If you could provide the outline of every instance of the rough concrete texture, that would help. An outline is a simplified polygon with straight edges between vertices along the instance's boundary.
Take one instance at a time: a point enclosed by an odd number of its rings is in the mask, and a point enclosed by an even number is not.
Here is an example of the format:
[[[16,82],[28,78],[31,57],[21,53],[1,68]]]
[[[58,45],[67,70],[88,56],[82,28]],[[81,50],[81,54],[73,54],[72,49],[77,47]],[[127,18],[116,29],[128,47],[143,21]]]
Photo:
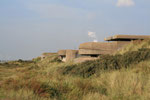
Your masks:
[[[79,49],[79,54],[82,55],[98,55],[107,54],[111,54],[115,52],[117,50],[112,51],[114,50],[99,50],[85,49]]]
[[[77,59],[78,54],[78,50],[66,50],[66,61],[73,61],[76,57]]]
[[[67,55],[66,54],[66,50],[59,50],[58,53],[58,55],[63,56]]]
[[[117,50],[117,42],[109,42],[111,43],[105,42],[107,43],[103,42],[88,42],[86,43],[80,44],[79,49],[79,54],[83,55],[86,54],[92,55],[93,54],[99,54],[97,55],[104,54],[110,54]]]
[[[97,42],[90,42],[84,43],[79,46],[79,54],[84,55],[89,55],[87,54],[92,55],[98,55],[111,54],[115,53],[117,50],[121,49],[126,45],[132,42],[128,41],[116,41],[114,42],[109,42],[105,43],[99,42],[95,43]]]
[[[80,58],[76,58],[72,61],[75,63],[81,63],[86,61],[95,60],[99,58],[87,57],[78,57]]]
[[[107,42],[89,42],[81,44],[80,43],[79,49],[85,49],[98,50],[109,50],[117,48],[116,47],[116,42],[109,42],[111,43]]]
[[[104,39],[106,41],[115,41],[123,39],[130,40],[137,40],[150,39],[150,35],[114,35],[116,36],[112,36]]]
[[[117,50],[120,50],[121,49],[132,42],[133,41],[116,41],[117,45]]]
[[[102,55],[109,54],[113,54],[124,47],[130,43],[139,43],[144,40],[149,39],[150,39],[150,34],[149,36],[147,35],[117,35],[110,37],[104,39],[107,41],[112,41],[110,42],[89,42],[80,44],[79,49],[80,50],[59,50],[57,54],[61,56],[59,57],[65,61],[84,62],[83,61],[98,59],[97,58],[97,56]],[[86,56],[87,57],[82,57],[82,56]]]

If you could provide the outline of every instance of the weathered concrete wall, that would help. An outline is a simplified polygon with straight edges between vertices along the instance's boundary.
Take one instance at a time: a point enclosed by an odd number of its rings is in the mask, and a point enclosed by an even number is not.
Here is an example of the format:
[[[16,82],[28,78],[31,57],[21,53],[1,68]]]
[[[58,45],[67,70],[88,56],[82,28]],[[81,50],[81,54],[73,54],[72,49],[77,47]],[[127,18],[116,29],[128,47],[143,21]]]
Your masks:
[[[66,62],[66,50],[60,50],[56,53],[58,53],[59,57],[60,60],[64,62]]]
[[[75,63],[81,63],[86,61],[95,60],[99,58],[87,57],[79,57],[77,58],[76,58],[72,61]]]
[[[116,44],[118,43],[114,42],[89,42],[81,44],[80,43],[79,49],[85,49],[98,50],[107,50],[116,49]]]
[[[73,61],[73,59],[77,58],[78,52],[78,50],[59,50],[58,52],[58,56],[59,55],[61,60],[65,62],[69,61]]]
[[[147,39],[143,39],[145,40],[136,40],[132,41],[132,43],[137,44],[141,43],[142,41],[146,41]],[[149,40],[150,39],[148,39],[148,40]]]
[[[115,41],[113,42],[107,42],[106,43],[104,42],[105,43],[101,42],[94,43],[96,42],[90,42],[84,43],[79,46],[79,54],[82,55],[89,55],[87,54],[92,55],[99,55],[112,54],[116,52],[116,51],[121,49],[130,43],[132,42],[130,41]]]
[[[78,51],[78,50],[66,50],[66,61],[73,61],[76,57],[77,59]]]
[[[82,61],[97,59],[96,57],[100,55],[111,54],[113,54],[124,47],[130,43],[137,43],[141,42],[141,41],[146,39],[150,39],[150,34],[149,36],[141,35],[117,35],[110,37],[104,39],[107,41],[112,41],[110,42],[89,42],[81,44],[80,43],[79,50],[59,50],[58,53],[59,57],[60,55],[61,60],[66,61],[64,62],[69,61],[73,61],[77,62],[81,60]],[[82,56],[87,56],[83,58]]]
[[[108,41],[117,41],[122,39],[122,40],[126,39],[131,40],[137,40],[150,39],[150,35],[113,35],[115,36],[108,37],[103,40]]]
[[[111,54],[117,50],[117,42],[112,42],[108,43],[107,41],[107,43],[103,42],[96,42],[98,43],[92,42],[87,42],[89,43],[84,43],[79,46],[79,54],[82,55],[88,55],[86,54],[92,55],[96,55],[107,54]]]
[[[121,49],[132,42],[133,41],[118,41],[116,42],[117,44],[117,50],[120,50]]]
[[[57,55],[64,56],[66,55],[66,50],[60,50],[57,52],[59,54]]]
[[[84,49],[79,49],[79,54],[82,55],[97,55],[110,54],[114,53],[116,50],[98,50]]]

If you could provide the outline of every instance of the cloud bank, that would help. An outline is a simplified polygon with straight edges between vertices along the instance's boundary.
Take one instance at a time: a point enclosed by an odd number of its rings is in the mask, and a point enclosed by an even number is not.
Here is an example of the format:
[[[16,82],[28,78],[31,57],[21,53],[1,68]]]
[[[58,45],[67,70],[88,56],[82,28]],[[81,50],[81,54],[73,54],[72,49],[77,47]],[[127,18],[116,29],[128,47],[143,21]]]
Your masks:
[[[117,5],[116,3],[117,7],[125,7],[134,6],[135,4],[136,3],[132,0],[118,0]]]

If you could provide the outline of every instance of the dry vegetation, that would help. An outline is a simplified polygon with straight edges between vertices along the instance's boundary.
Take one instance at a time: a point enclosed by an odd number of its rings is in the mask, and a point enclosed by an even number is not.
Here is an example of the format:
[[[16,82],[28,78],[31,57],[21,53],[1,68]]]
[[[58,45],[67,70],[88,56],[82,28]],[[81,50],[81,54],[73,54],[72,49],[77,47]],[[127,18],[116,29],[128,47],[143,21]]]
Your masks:
[[[18,61],[12,62],[8,62],[0,65],[0,100],[150,100],[150,49],[145,49],[150,47],[150,41],[145,41],[140,44],[135,45],[131,44],[117,54],[113,56],[108,55],[94,61],[89,61],[84,63],[78,64],[73,64],[72,62],[64,63],[60,62],[57,58],[57,55],[47,57],[46,59],[41,61],[39,58],[35,59],[31,62]]]

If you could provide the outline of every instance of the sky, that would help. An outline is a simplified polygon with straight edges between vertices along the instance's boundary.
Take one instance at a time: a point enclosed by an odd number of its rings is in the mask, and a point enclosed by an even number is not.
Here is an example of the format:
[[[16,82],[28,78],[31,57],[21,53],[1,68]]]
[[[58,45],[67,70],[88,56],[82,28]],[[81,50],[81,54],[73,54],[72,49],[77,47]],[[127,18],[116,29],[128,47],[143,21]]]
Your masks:
[[[105,37],[106,37],[118,34],[141,35],[150,35],[150,0],[0,0],[0,60],[10,60],[23,59],[27,60],[39,56],[44,52],[56,52],[60,49],[78,49],[79,44],[86,42],[96,41],[103,42]],[[94,34],[94,38],[88,35]]]

